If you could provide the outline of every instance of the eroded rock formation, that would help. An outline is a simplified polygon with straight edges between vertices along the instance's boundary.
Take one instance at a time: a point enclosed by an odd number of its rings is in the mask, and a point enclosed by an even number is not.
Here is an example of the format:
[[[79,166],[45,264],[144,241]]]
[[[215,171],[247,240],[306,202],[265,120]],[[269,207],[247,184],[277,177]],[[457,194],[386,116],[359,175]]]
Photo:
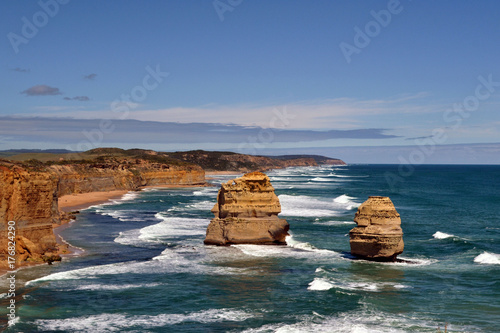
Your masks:
[[[212,210],[215,216],[211,221],[207,229],[205,244],[212,245],[251,244],[286,244],[285,238],[288,234],[289,226],[285,219],[281,219],[277,216],[281,211],[281,206],[272,186],[269,177],[260,172],[252,172],[221,185],[218,195],[218,201]]]
[[[23,163],[4,161],[0,161],[0,267],[5,269],[7,264],[8,234],[8,221],[15,221],[16,253],[17,265],[26,262],[51,262],[58,259],[58,253],[64,250],[56,241],[53,231],[53,225],[58,225],[66,215],[61,216],[58,210],[58,197],[68,194],[118,190],[137,190],[144,186],[169,185],[198,185],[205,184],[205,172],[201,167],[185,163],[169,164],[131,157],[122,159],[112,158],[106,158],[99,160],[83,160],[61,164],[55,164],[47,165],[40,162]]]
[[[138,190],[142,187],[146,186],[167,185],[200,185],[205,184],[205,172],[201,167],[194,165],[178,166],[159,163],[153,163],[146,161],[138,160],[131,164],[124,163],[110,161],[112,162],[79,165],[75,164],[63,165],[52,165],[47,167],[48,171],[54,174],[58,177],[58,196],[62,196],[68,194],[120,190]]]
[[[370,196],[358,209],[354,219],[358,226],[350,230],[350,240],[351,254],[361,258],[380,261],[395,261],[397,255],[401,254],[404,248],[403,235],[400,216],[389,197],[375,196]]]
[[[52,224],[58,221],[59,215],[57,204],[57,179],[54,175],[44,172],[29,171],[17,166],[8,167],[0,165],[0,258],[5,269],[7,262],[6,258],[9,240],[8,236],[14,236],[8,233],[8,221],[14,221],[16,248],[18,262],[27,260],[36,261],[42,261],[45,254],[53,255],[58,250],[52,228]]]

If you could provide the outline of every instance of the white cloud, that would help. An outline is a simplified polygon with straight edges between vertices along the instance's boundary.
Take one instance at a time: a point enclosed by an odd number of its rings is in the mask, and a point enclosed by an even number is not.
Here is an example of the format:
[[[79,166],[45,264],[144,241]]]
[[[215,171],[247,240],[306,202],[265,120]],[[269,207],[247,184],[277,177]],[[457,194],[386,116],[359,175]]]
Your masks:
[[[367,118],[387,115],[404,114],[418,114],[442,111],[440,107],[419,106],[417,102],[428,95],[424,93],[417,94],[396,96],[392,99],[360,100],[349,98],[341,98],[325,100],[299,102],[279,105],[208,105],[197,107],[177,107],[158,109],[145,109],[143,105],[129,105],[130,109],[126,119],[130,119],[146,121],[174,122],[229,123],[248,126],[260,126],[266,128],[277,127],[312,129],[352,129],[364,127],[373,127]],[[71,112],[71,117],[86,119],[116,119],[124,115],[113,111],[110,105],[109,108],[100,110],[83,110]],[[49,111],[43,114],[37,114],[37,116],[68,116],[69,114],[61,110]],[[278,113],[289,115],[288,122],[277,125],[275,118]]]

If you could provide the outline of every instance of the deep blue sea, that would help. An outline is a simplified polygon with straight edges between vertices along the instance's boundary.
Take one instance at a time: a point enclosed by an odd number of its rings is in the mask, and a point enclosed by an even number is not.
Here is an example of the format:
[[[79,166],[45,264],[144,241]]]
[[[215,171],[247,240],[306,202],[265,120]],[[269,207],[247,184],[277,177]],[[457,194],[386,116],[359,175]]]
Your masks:
[[[121,199],[84,210],[70,226],[61,232],[68,242],[84,251],[81,256],[65,258],[61,263],[20,270],[17,274],[18,290],[17,310],[18,320],[6,332],[356,332],[436,332],[447,324],[448,332],[500,332],[500,166],[419,166],[413,171],[393,165],[351,165],[346,166],[298,167],[268,172],[282,206],[281,216],[289,221],[291,236],[287,239],[288,246],[241,245],[226,247],[204,246],[203,240],[220,183],[240,175],[215,176],[216,187],[152,189],[127,194]],[[371,195],[389,196],[401,216],[406,250],[400,257],[415,263],[379,263],[351,259],[348,232],[355,226],[353,218],[358,206]],[[6,294],[1,294],[2,310],[6,304]]]

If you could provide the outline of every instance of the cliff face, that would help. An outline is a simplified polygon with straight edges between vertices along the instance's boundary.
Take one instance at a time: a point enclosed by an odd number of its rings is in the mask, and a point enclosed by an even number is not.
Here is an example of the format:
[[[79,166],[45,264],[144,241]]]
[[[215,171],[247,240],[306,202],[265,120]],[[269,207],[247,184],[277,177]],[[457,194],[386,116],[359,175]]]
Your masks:
[[[159,163],[150,163],[143,161],[138,161],[135,164],[105,163],[82,165],[73,164],[67,165],[53,165],[48,167],[49,171],[57,176],[58,180],[58,196],[75,193],[85,193],[97,191],[126,190],[137,190],[143,186],[166,185],[185,185],[204,184],[205,180],[205,173],[199,166],[172,166]]]
[[[59,217],[57,202],[57,176],[44,172],[29,171],[14,165],[10,166],[0,165],[0,256],[2,263],[6,264],[8,237],[8,221],[15,221],[16,253],[20,256],[17,260],[25,260],[29,258],[33,260],[41,260],[42,256],[49,252],[57,251],[55,237],[52,230],[52,223],[57,222]]]
[[[316,166],[320,164],[346,165],[343,161],[315,155],[296,155],[274,156],[258,156],[232,153],[230,152],[214,152],[197,150],[184,152],[168,153],[169,156],[183,161],[200,165],[203,169],[213,171],[237,171],[241,172],[260,171],[290,167],[295,166]]]
[[[350,239],[351,253],[356,256],[367,259],[382,261],[392,261],[396,260],[396,256],[402,253],[404,248],[403,235],[400,216],[389,197],[371,196],[359,207],[354,219],[358,226],[350,230]]]
[[[16,237],[16,252],[18,262],[50,260],[57,251],[56,240],[52,230],[52,225],[60,223],[60,217],[58,209],[58,197],[69,194],[119,190],[137,190],[143,186],[168,185],[192,185],[205,183],[205,174],[201,167],[184,163],[168,164],[138,158],[132,159],[102,158],[99,162],[91,160],[70,161],[64,164],[51,163],[47,165],[38,161],[23,164],[0,161],[0,254],[1,264],[4,268],[7,263],[8,233],[8,221],[15,221]]]
[[[215,216],[211,221],[207,229],[205,244],[210,245],[251,244],[286,244],[285,238],[288,234],[289,226],[285,219],[279,219],[277,215],[281,212],[281,206],[268,177],[264,173],[254,172],[221,185],[218,195],[218,201],[214,206],[212,210]]]

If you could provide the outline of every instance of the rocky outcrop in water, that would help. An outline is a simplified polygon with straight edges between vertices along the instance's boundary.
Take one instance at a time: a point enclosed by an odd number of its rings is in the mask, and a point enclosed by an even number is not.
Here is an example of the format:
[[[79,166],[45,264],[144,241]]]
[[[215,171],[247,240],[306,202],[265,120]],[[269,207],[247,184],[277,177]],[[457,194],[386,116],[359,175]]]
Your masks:
[[[357,210],[354,220],[358,225],[350,231],[350,240],[351,254],[361,258],[379,261],[395,261],[397,255],[401,254],[404,248],[403,235],[400,216],[389,197],[375,196],[370,196]]]
[[[211,221],[206,232],[205,244],[210,245],[253,244],[286,244],[285,238],[288,234],[289,226],[285,219],[281,219],[277,216],[281,211],[281,206],[272,186],[269,177],[260,172],[252,172],[221,185],[216,203],[212,210],[215,216]]]

